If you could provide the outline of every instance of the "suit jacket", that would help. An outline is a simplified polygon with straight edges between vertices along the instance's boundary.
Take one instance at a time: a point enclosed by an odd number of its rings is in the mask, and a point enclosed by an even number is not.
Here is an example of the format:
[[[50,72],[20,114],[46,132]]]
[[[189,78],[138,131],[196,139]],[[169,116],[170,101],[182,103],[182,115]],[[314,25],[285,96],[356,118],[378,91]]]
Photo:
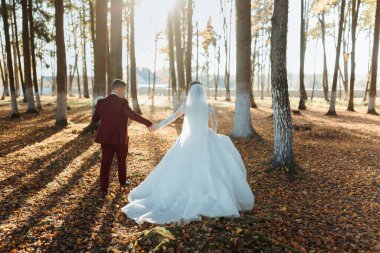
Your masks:
[[[148,127],[152,125],[152,122],[139,115],[132,110],[129,105],[128,100],[120,97],[114,94],[110,94],[110,95],[103,99],[101,99],[97,102],[95,111],[92,117],[92,124],[96,123],[100,120],[101,122],[99,127],[95,138],[95,142],[103,144],[120,144],[127,145],[129,137],[128,136],[128,127],[127,123],[129,118],[142,124]]]

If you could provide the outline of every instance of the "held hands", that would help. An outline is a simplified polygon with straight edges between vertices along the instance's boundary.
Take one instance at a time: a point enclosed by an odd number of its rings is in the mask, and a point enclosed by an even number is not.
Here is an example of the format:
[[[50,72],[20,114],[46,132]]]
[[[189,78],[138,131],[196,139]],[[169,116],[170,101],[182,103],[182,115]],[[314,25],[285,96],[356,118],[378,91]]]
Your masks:
[[[159,125],[154,123],[155,124],[152,124],[149,128],[148,126],[149,132],[153,132],[159,129]]]

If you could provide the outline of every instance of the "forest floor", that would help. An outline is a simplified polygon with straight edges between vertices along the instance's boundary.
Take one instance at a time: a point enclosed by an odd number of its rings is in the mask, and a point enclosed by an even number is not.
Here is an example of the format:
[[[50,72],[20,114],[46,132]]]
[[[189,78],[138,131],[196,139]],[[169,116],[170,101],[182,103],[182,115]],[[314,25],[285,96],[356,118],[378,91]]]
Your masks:
[[[43,109],[38,115],[27,115],[25,104],[20,102],[21,119],[12,120],[8,118],[10,108],[9,99],[0,103],[0,252],[100,252],[139,251],[155,248],[159,251],[176,252],[278,252],[290,251],[313,252],[380,252],[380,116],[367,115],[365,107],[358,98],[356,108],[358,112],[346,112],[345,101],[338,101],[337,108],[338,117],[325,116],[329,106],[322,98],[307,102],[308,110],[293,116],[293,123],[297,125],[311,124],[311,130],[302,129],[294,132],[294,147],[297,160],[305,172],[291,181],[282,171],[267,174],[265,171],[273,150],[273,123],[269,97],[263,100],[256,98],[258,109],[251,109],[253,126],[263,139],[233,140],[243,159],[247,169],[249,183],[255,196],[255,206],[251,212],[243,212],[241,218],[204,219],[184,226],[176,225],[159,226],[146,224],[138,226],[121,212],[121,207],[127,204],[127,191],[120,191],[116,173],[116,162],[112,166],[110,193],[106,198],[100,198],[98,180],[101,155],[99,145],[93,142],[94,132],[82,134],[82,129],[88,125],[91,115],[91,99],[69,98],[69,127],[62,129],[55,128],[55,97],[43,97]],[[180,120],[157,132],[149,133],[144,126],[133,123],[129,130],[130,140],[127,175],[132,179],[132,187],[137,186],[159,162],[178,136],[182,121]],[[214,107],[219,124],[219,133],[230,135],[233,125],[234,102],[209,100]],[[140,103],[144,116],[157,122],[171,114],[170,103],[166,97],[156,98],[156,107],[151,107],[151,101],[141,96]],[[296,108],[298,99],[291,99],[292,107]]]

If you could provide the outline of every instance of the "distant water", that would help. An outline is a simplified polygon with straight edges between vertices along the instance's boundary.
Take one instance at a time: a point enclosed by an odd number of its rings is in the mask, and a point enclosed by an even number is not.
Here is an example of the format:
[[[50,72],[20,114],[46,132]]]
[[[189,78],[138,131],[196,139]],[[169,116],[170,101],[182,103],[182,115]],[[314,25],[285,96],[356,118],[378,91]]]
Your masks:
[[[167,96],[169,91],[169,84],[165,84],[159,83],[161,84],[156,84],[155,91],[156,95],[161,96]],[[138,84],[138,94],[143,95],[148,94],[149,88],[149,84],[142,83],[144,84]],[[323,90],[321,89],[314,89],[314,97],[324,97]],[[299,90],[289,89],[289,95],[292,97],[299,97]],[[364,89],[355,89],[355,97],[364,97]],[[44,87],[42,94],[45,95],[51,95],[52,91],[51,87]],[[223,86],[218,89],[218,96],[225,96],[225,90]],[[206,86],[206,90],[210,92],[210,96],[214,96],[214,88],[210,87],[209,90]],[[256,88],[254,88],[254,97],[261,96],[261,90],[259,93]],[[264,89],[264,96],[271,96],[270,90]],[[73,90],[73,94],[78,96],[78,89],[74,85]],[[342,98],[344,95],[344,91],[337,90],[337,96],[339,97],[341,92]],[[308,96],[311,96],[312,90],[310,89],[306,89]],[[235,96],[235,89],[231,88],[231,95]],[[0,93],[2,96],[4,86],[0,86]],[[376,95],[380,96],[380,90],[378,90]],[[151,83],[150,88],[152,92],[153,85]],[[90,87],[90,95],[92,94],[92,90]],[[331,87],[329,91],[329,97],[330,95]],[[82,95],[83,93],[83,87],[82,89]]]

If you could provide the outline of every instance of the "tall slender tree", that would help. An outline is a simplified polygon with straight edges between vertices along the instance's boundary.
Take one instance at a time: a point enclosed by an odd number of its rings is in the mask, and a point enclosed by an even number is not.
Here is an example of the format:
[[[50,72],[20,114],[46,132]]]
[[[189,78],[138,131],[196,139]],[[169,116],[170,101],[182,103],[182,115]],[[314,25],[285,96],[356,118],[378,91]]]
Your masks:
[[[56,119],[55,126],[67,126],[68,122],[67,117],[67,92],[66,88],[67,84],[66,59],[66,54],[64,32],[64,9],[63,5],[64,0],[54,0],[55,8],[55,15],[56,37],[57,61],[57,75],[56,79],[57,83],[57,98]]]
[[[134,18],[135,12],[135,0],[130,0],[130,58],[131,64],[130,68],[131,82],[131,93],[133,109],[136,113],[141,114],[142,114],[138,101],[137,90],[136,64],[135,43],[135,22]]]
[[[350,84],[349,101],[347,110],[350,111],[355,111],[354,108],[354,94],[355,74],[355,69],[356,65],[355,61],[356,53],[356,32],[359,14],[360,7],[361,3],[361,0],[351,0],[351,15],[352,19],[351,28],[351,65]]]
[[[16,5],[15,0],[12,0],[13,22],[14,27],[13,31],[15,35],[16,42],[16,46],[18,61],[18,67],[21,83],[24,100],[22,101],[26,102],[27,100],[26,95],[26,91],[23,73],[22,66],[21,56],[19,44],[19,39],[18,35],[17,22],[16,9]],[[15,61],[15,65],[17,64]]]
[[[272,43],[270,56],[271,58],[271,70],[272,98],[274,126],[274,151],[271,169],[275,169],[283,167],[287,167],[290,173],[294,173],[296,171],[294,151],[293,150],[293,133],[289,99],[286,61],[288,14],[289,0],[275,0],[272,21],[271,39]]]
[[[22,22],[23,26],[22,37],[24,44],[23,42],[24,73],[24,77],[26,89],[27,99],[27,113],[37,113],[37,108],[36,110],[33,93],[33,88],[31,68],[31,60],[29,40],[30,40],[29,34],[28,15],[28,0],[21,0],[22,10]]]
[[[94,53],[94,69],[95,73],[94,80],[93,97],[94,99],[99,96],[106,96],[106,72],[107,68],[106,64],[107,52],[107,11],[108,13],[107,1],[101,0],[97,0],[96,3],[96,15],[95,13],[96,19],[96,33]]]
[[[122,26],[122,22],[123,0],[111,0],[111,27],[110,50],[110,68],[109,73],[111,80],[116,79],[122,79]]]
[[[186,44],[187,42],[186,51],[186,89],[188,92],[189,86],[189,84],[192,79],[192,48],[193,40],[192,42],[193,30],[192,20],[193,12],[193,0],[187,0],[187,39]]]
[[[235,137],[247,138],[257,134],[254,132],[251,121],[250,104],[250,100],[251,56],[251,0],[240,0],[235,2],[236,16],[236,92],[235,111],[234,126],[232,135]]]
[[[177,0],[177,4],[173,11],[174,30],[175,44],[176,59],[178,76],[178,93],[179,105],[180,103],[181,105],[185,98],[186,93],[185,82],[184,64],[183,53],[181,34],[181,17],[180,12],[182,8],[181,7],[182,2]]]
[[[32,79],[36,100],[37,109],[42,109],[42,107],[40,99],[39,89],[38,85],[37,68],[35,48],[35,28],[33,14],[33,2],[32,0],[28,0],[28,16],[29,20],[30,36],[30,42],[31,48],[30,46],[31,52],[31,59],[32,73],[33,79]]]
[[[86,21],[86,12],[85,3],[83,0],[82,5],[82,12],[81,16],[82,24],[81,23],[82,31],[81,33],[82,37],[82,62],[83,68],[82,72],[83,78],[83,95],[85,98],[89,98],[88,76],[87,69],[87,46]]]
[[[172,95],[173,111],[177,110],[178,106],[177,91],[177,85],[175,69],[175,60],[174,45],[174,41],[173,20],[173,15],[171,10],[168,15],[167,22],[167,32],[169,52],[169,59],[170,79]]]
[[[11,102],[12,107],[11,118],[19,118],[18,106],[17,105],[16,94],[14,82],[13,65],[12,60],[11,45],[9,32],[9,28],[8,17],[6,1],[5,0],[1,0],[3,23],[5,38],[7,57],[7,63],[9,75],[9,84],[11,92],[11,98],[12,104]]]
[[[336,98],[337,83],[338,79],[339,62],[341,47],[342,35],[344,18],[345,4],[346,0],[342,0],[341,2],[340,15],[339,24],[338,37],[336,53],[335,66],[334,71],[332,88],[330,100],[330,106],[329,110],[326,115],[337,115],[335,110]]]
[[[378,64],[379,44],[379,40],[380,18],[380,0],[377,0],[376,9],[375,23],[374,30],[374,39],[372,52],[371,73],[371,78],[369,92],[368,113],[370,114],[379,115],[376,111],[376,89]]]
[[[306,38],[307,31],[308,13],[308,2],[310,1],[301,0],[301,19],[300,40],[300,71],[299,75],[300,81],[300,97],[298,109],[302,110],[306,110],[305,100],[307,100],[307,95],[305,87],[304,78],[304,74],[305,56],[307,39]]]

